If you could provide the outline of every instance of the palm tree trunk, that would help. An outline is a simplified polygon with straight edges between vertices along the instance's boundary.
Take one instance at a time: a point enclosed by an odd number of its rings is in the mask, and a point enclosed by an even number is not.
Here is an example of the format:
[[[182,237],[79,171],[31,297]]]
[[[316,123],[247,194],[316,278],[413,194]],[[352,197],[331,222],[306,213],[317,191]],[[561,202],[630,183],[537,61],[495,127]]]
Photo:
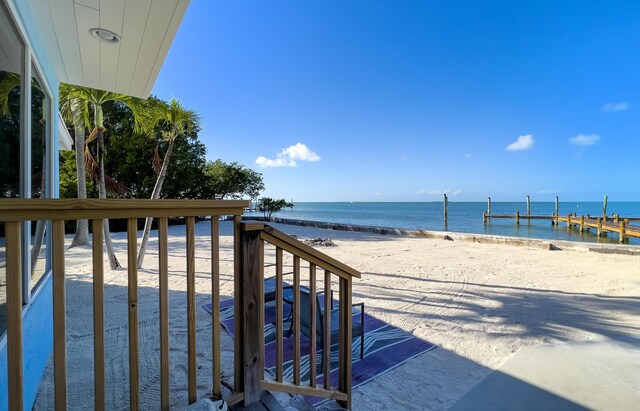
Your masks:
[[[167,151],[164,158],[163,163],[151,196],[151,199],[158,199],[160,195],[165,178],[175,142],[175,138],[171,138]],[[137,263],[137,267],[141,268],[145,257],[148,240],[153,220],[153,216],[146,219],[141,243],[138,254]]]
[[[97,144],[99,183],[99,198],[106,199],[106,189],[104,167],[104,133],[102,109],[100,105],[96,105],[96,125],[98,130],[97,137]],[[116,257],[111,239],[108,219],[103,219],[104,229],[104,234],[106,249],[111,269],[114,270],[123,268]]]
[[[81,118],[78,105],[76,103],[72,109],[72,113],[74,124],[75,152],[76,156],[77,180],[77,199],[87,199],[85,161],[84,157],[85,139],[85,128]],[[88,237],[88,220],[85,219],[77,221],[76,231],[70,247],[79,246],[84,246],[89,244]]]

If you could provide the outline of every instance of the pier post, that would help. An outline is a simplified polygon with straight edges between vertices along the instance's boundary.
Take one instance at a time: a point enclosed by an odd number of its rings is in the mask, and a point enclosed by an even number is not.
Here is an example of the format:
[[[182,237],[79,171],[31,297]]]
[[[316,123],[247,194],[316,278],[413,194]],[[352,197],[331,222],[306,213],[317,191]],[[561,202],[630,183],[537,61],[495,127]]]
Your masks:
[[[557,196],[555,196],[555,217],[556,215],[555,223],[557,226],[558,222],[559,210],[559,197]]]
[[[444,194],[444,218],[445,226],[448,222],[448,199],[446,194]]]
[[[520,218],[519,211],[516,211],[515,217],[516,223],[516,225],[518,225],[521,223],[519,222]]]
[[[571,213],[569,213],[567,217],[567,230],[569,231],[571,228]]]
[[[604,196],[603,205],[603,210],[602,214],[604,218],[606,216],[606,212],[607,206],[608,196],[606,195]]]
[[[581,215],[580,218],[580,232],[582,233],[584,230],[584,215]]]
[[[488,197],[487,217],[487,221],[491,220],[490,219],[491,211],[491,197]]]
[[[602,234],[602,222],[601,218],[597,218],[597,235],[599,238]]]
[[[621,221],[623,222],[620,222],[620,226],[619,241],[621,244],[625,242],[626,226],[625,221]]]
[[[615,214],[614,219],[614,223],[619,223],[619,214]]]
[[[527,216],[530,216],[530,210],[531,212],[530,205],[530,196],[528,195],[526,196],[527,212]]]
[[[483,223],[486,223],[487,222],[486,211],[483,211],[482,217]]]

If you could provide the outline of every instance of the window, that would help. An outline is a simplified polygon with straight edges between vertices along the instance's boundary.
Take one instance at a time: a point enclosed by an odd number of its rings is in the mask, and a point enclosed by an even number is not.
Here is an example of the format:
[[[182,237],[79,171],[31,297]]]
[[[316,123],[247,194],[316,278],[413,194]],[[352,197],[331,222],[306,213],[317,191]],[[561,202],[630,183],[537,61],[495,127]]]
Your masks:
[[[27,49],[4,3],[0,1],[0,86],[0,198],[33,198],[50,197],[52,179],[47,173],[51,147],[51,137],[49,131],[53,128],[49,125],[52,99],[46,90],[36,68],[26,61]],[[49,251],[47,245],[47,228],[45,222],[25,222],[23,226],[22,244],[23,292],[24,303],[29,303],[31,292],[50,267]],[[4,334],[6,327],[6,265],[5,224],[0,222],[0,335]]]
[[[25,47],[4,4],[0,1],[0,27],[4,28],[0,32],[0,198],[19,197],[21,193],[20,163],[21,126],[23,101],[21,91],[24,68],[24,59]],[[6,290],[5,225],[0,222],[0,333],[4,333],[6,326]]]

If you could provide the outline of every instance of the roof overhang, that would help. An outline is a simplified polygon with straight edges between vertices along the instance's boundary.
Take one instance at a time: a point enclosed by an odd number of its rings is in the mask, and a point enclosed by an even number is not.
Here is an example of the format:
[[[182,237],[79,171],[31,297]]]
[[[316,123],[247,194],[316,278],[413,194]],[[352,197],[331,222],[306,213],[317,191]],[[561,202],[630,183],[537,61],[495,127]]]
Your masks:
[[[72,150],[73,146],[73,140],[69,133],[65,123],[60,114],[58,113],[59,118],[57,123],[58,123],[59,148],[60,151],[67,151]]]
[[[60,82],[83,86],[145,98],[149,95],[188,6],[190,0],[29,0],[36,16],[42,37]],[[100,40],[89,33],[92,28],[107,29],[121,38],[119,42],[111,43]]]

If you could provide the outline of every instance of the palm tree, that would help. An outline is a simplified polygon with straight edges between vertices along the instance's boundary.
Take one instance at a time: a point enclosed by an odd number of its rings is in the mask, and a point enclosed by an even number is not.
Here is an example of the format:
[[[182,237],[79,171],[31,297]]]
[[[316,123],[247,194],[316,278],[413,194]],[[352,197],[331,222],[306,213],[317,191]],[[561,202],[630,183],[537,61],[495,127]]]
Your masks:
[[[189,110],[185,110],[180,102],[174,98],[168,103],[160,101],[152,112],[154,117],[152,121],[162,128],[161,134],[162,140],[168,143],[167,151],[164,156],[164,160],[160,163],[158,147],[156,147],[154,162],[154,168],[158,174],[157,180],[150,199],[159,199],[170,162],[176,139],[182,136],[187,136],[200,127],[200,117],[196,112]],[[145,255],[153,218],[149,216],[146,220],[141,243],[138,254],[137,263],[138,268],[141,268]]]
[[[132,111],[135,123],[135,132],[150,130],[147,110],[149,106],[145,101],[131,96],[78,86],[60,83],[60,95],[61,107],[65,113],[73,118],[74,125],[87,124],[89,109],[93,109],[93,117],[94,127],[88,142],[92,140],[94,135],[97,142],[97,163],[95,167],[99,191],[99,198],[104,199],[107,195],[107,188],[104,170],[104,131],[103,104],[110,101],[123,103]],[[118,269],[122,268],[114,252],[110,234],[108,220],[104,219],[104,232],[106,247],[111,269]],[[85,148],[83,157],[83,161],[92,160],[90,155]],[[78,152],[76,151],[76,161],[80,163]],[[76,133],[76,144],[80,138]],[[75,150],[79,149],[78,144]],[[80,166],[77,172],[80,173]]]
[[[65,120],[72,122],[74,129],[74,142],[76,162],[77,186],[77,199],[87,199],[85,159],[86,141],[85,143],[86,129],[85,125],[89,124],[89,105],[78,98],[73,96],[71,92],[72,88],[61,84],[59,100],[60,110]],[[88,219],[77,220],[76,231],[70,247],[88,245]]]

